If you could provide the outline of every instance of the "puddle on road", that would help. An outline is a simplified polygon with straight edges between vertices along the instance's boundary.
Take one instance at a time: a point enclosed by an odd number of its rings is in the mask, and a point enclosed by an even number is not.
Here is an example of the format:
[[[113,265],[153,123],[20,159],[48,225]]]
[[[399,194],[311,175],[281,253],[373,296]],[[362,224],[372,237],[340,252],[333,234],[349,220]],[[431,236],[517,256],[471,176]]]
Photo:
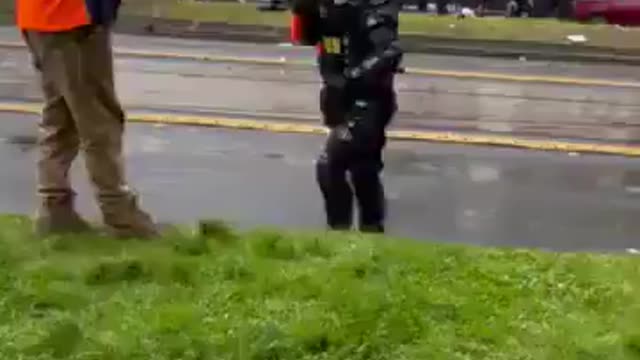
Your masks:
[[[177,75],[181,77],[188,78],[205,78],[206,76],[200,73],[178,73]]]
[[[420,154],[410,150],[389,147],[384,153],[385,171],[397,175],[419,176],[422,175],[433,174],[441,172],[442,168],[441,164],[437,163],[433,158],[424,154]]]
[[[23,151],[29,151],[37,147],[38,141],[37,136],[19,135],[15,135],[11,136],[5,137],[0,138],[0,143],[2,143],[16,146]]]
[[[273,159],[277,160],[284,159],[285,157],[285,155],[281,153],[266,153],[262,155],[267,159]]]
[[[142,152],[151,153],[160,153],[166,150],[167,146],[170,142],[160,137],[155,136],[151,135],[152,136],[142,136],[138,142],[138,146]]]
[[[628,171],[623,174],[622,179],[622,184],[627,194],[635,196],[640,196],[640,170],[638,171]]]

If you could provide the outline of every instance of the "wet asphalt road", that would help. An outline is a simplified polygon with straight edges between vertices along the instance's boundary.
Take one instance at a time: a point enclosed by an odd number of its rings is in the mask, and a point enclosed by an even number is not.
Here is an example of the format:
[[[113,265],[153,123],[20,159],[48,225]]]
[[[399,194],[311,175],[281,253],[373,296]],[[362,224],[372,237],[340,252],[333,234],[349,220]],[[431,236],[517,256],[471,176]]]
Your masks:
[[[397,85],[401,110],[394,126],[415,129],[503,134],[532,137],[546,137],[617,142],[632,144],[640,142],[640,89],[566,85],[556,85],[402,75],[398,77]],[[284,120],[317,121],[319,116],[317,103],[319,83],[315,68],[213,63],[179,60],[165,60],[119,57],[117,61],[117,80],[119,93],[127,108],[206,113],[248,117],[276,117]],[[492,72],[522,75],[558,75],[579,78],[585,77],[625,81],[640,81],[640,69],[636,67],[496,59],[431,56],[409,54],[405,65],[432,69]],[[116,46],[126,49],[233,56],[284,57],[292,59],[312,59],[312,50],[268,45],[204,42],[195,40],[116,36]],[[25,51],[2,49],[0,53],[0,100],[40,100],[40,91],[34,79],[28,56]],[[0,39],[19,41],[13,30],[0,29]]]
[[[621,250],[640,247],[640,162],[636,159],[596,156],[574,156],[507,149],[436,145],[392,141],[386,154],[387,167],[385,176],[390,202],[390,233],[419,239],[501,246],[519,246],[561,250]],[[189,127],[159,126],[131,124],[126,138],[127,166],[132,184],[142,195],[143,203],[159,220],[186,223],[201,218],[222,218],[244,227],[274,225],[305,229],[323,229],[323,216],[319,193],[314,185],[313,162],[323,137],[221,130]],[[0,113],[0,212],[30,213],[35,203],[34,188],[35,150],[32,143],[35,132],[35,118]],[[95,219],[97,215],[81,162],[77,161],[72,175],[79,195],[80,209]]]

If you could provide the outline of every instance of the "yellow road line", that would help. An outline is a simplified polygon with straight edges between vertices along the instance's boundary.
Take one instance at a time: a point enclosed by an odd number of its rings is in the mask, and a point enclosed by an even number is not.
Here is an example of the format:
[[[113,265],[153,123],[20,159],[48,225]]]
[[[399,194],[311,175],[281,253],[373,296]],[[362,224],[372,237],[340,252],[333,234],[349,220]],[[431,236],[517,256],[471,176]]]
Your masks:
[[[533,75],[524,75],[484,72],[456,71],[439,70],[423,68],[407,67],[406,73],[412,75],[439,77],[448,77],[462,79],[531,83],[583,86],[595,86],[640,89],[640,82],[585,78]],[[289,65],[314,66],[314,61],[296,60],[291,60],[284,57],[279,58],[230,56],[218,55],[204,55],[170,52],[160,52],[115,48],[116,55],[158,59],[174,59],[210,62],[230,63],[260,65]],[[0,48],[25,48],[24,44],[17,42],[0,42]]]
[[[619,155],[633,157],[640,156],[640,146],[602,144],[582,142],[570,142],[558,140],[538,140],[506,136],[488,136],[449,132],[418,131],[406,130],[392,130],[387,133],[390,139],[434,142],[455,144],[474,145],[501,146],[546,151],[556,151],[570,153],[593,153]],[[258,130],[281,133],[321,134],[327,134],[326,128],[318,125],[289,122],[202,116],[155,113],[131,113],[128,118],[132,122],[179,125],[191,125],[238,129]],[[10,103],[0,103],[0,112],[31,114],[39,115],[41,111],[40,106],[32,104]]]
[[[22,103],[2,102],[4,103],[0,103],[0,112],[19,113],[29,114],[40,115],[42,110],[42,106],[34,104]]]

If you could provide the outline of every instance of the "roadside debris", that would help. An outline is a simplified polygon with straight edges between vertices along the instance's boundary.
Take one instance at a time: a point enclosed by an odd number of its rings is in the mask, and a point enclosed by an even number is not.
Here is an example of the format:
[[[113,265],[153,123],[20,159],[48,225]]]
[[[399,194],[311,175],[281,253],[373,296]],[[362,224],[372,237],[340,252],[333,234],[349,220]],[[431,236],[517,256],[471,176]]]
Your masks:
[[[576,35],[568,35],[567,38],[570,42],[575,43],[585,43],[589,40],[583,35],[580,34]]]
[[[471,18],[476,17],[475,11],[470,8],[466,7],[463,7],[458,15],[458,18],[465,18],[469,17]]]
[[[626,186],[625,189],[626,192],[632,194],[640,194],[640,186]]]

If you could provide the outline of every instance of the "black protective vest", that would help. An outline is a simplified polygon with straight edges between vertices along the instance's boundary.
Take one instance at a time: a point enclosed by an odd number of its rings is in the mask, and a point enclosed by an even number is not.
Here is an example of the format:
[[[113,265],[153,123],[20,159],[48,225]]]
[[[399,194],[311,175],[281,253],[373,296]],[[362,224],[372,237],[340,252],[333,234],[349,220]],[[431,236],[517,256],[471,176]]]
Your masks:
[[[369,37],[367,19],[370,12],[367,5],[367,0],[352,0],[337,4],[332,0],[320,0],[319,11],[319,48],[318,60],[320,73],[323,78],[342,75],[348,68],[360,65],[373,51],[373,45]],[[367,89],[392,87],[392,72],[380,75],[375,83],[366,85]]]

